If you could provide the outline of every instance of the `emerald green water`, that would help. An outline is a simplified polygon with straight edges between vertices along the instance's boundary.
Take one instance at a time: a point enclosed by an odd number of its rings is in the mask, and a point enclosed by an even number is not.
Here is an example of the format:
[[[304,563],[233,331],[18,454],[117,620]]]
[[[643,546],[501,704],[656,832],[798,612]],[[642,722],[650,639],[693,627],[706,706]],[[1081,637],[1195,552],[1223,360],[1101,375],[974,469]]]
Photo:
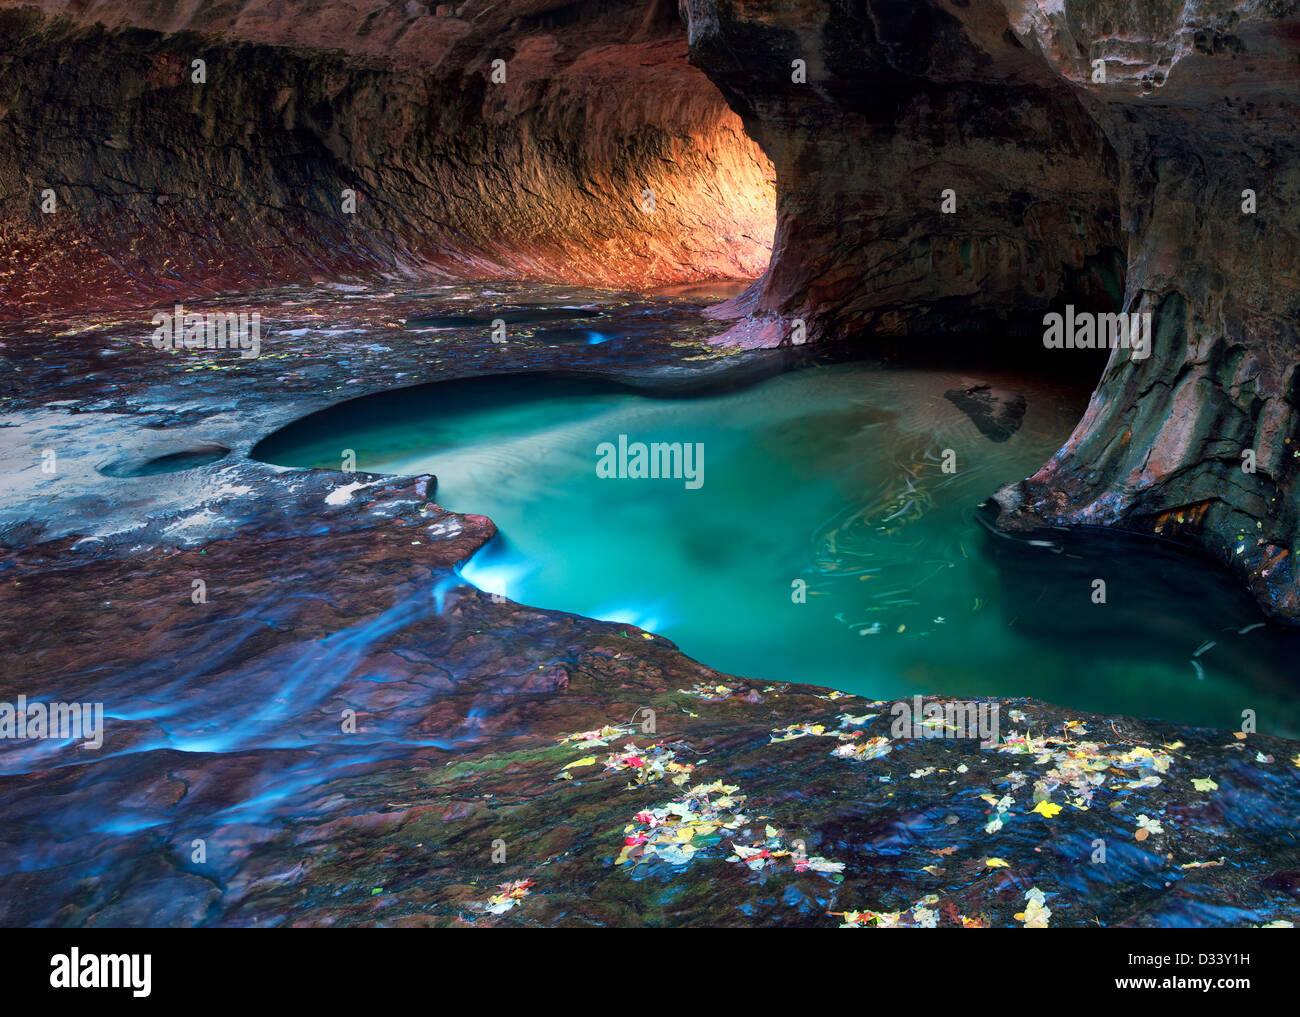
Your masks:
[[[300,421],[262,442],[255,454],[282,465],[338,468],[342,449],[354,449],[361,472],[437,475],[437,501],[448,509],[490,515],[502,535],[462,569],[465,580],[518,602],[631,624],[661,634],[712,668],[758,680],[811,682],[884,699],[918,692],[960,696],[1031,696],[1078,708],[1235,729],[1250,708],[1262,732],[1296,735],[1300,725],[1289,665],[1300,649],[1295,633],[1267,625],[1225,573],[1153,542],[1089,539],[1036,545],[991,534],[977,519],[978,506],[999,484],[1030,475],[1061,445],[1082,413],[1084,397],[1032,379],[982,375],[978,380],[1017,389],[1028,399],[1024,423],[1008,441],[992,442],[943,394],[977,380],[952,373],[842,364],[790,372],[742,391],[692,398],[653,398],[603,382],[522,375],[451,382],[356,400]],[[683,479],[608,479],[597,476],[598,445],[626,440],[702,444],[702,485],[691,490]],[[1107,582],[1107,604],[1091,602],[1096,577]],[[955,473],[942,471],[945,449],[955,454]]]

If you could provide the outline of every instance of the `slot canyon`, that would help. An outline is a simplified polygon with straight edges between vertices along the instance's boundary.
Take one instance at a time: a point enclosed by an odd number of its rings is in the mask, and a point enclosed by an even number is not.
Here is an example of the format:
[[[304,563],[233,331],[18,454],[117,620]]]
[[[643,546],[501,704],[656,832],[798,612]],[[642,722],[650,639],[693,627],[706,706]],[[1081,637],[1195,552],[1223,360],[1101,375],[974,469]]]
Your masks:
[[[1287,927],[1300,918],[1294,819],[1300,795],[1300,531],[1300,3],[1283,0],[353,0],[0,0],[0,927],[344,926]],[[1078,342],[1046,341],[1053,315]]]

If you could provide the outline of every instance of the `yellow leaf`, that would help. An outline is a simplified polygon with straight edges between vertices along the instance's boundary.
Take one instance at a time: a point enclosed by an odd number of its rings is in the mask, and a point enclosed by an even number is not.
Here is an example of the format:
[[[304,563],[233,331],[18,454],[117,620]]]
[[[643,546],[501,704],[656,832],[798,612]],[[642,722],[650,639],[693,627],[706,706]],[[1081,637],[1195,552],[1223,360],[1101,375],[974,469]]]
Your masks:
[[[1039,802],[1032,811],[1040,814],[1047,818],[1051,818],[1062,811],[1062,807],[1053,803],[1044,800]]]
[[[1197,791],[1209,791],[1216,790],[1220,787],[1213,779],[1207,778],[1192,778],[1192,784]]]
[[[582,767],[594,765],[597,761],[597,756],[591,755],[574,761],[566,765],[561,772],[577,767]]]
[[[1009,867],[1010,863],[999,857],[994,857],[986,859],[985,866],[994,868],[1003,867]]]

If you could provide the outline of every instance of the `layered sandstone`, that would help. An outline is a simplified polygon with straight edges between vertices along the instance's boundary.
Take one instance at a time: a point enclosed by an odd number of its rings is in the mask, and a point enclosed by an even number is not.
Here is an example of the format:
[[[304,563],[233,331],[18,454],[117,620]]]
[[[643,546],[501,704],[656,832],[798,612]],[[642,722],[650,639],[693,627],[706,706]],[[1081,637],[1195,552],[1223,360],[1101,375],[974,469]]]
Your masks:
[[[1300,595],[1290,561],[1296,548],[1294,375],[1300,235],[1295,131],[1300,25],[1297,4],[1197,0],[878,0],[843,6],[808,0],[457,3],[159,4],[111,0],[73,4],[0,2],[0,258],[0,315],[18,316],[58,307],[109,308],[292,279],[397,274],[556,280],[636,287],[715,276],[762,277],[745,295],[713,312],[728,323],[724,342],[750,347],[841,338],[937,358],[942,342],[977,340],[981,357],[1042,355],[1042,315],[1067,305],[1152,314],[1155,352],[1143,361],[1116,350],[1076,434],[1033,478],[998,492],[1003,527],[1096,525],[1173,538],[1228,563],[1277,617],[1300,618]],[[59,202],[55,215],[39,211],[45,190]],[[206,83],[191,80],[194,59],[206,61]],[[342,211],[345,190],[357,194],[356,214]]]
[[[1008,3],[1017,35],[1073,87],[1119,156],[1121,200],[1127,247],[1126,309],[1152,313],[1156,333],[1152,356],[1139,360],[1115,351],[1087,412],[1065,447],[1031,479],[999,492],[1003,524],[1014,529],[1046,523],[1119,527],[1179,539],[1227,563],[1271,614],[1300,620],[1300,589],[1292,560],[1297,549],[1297,461],[1300,455],[1295,386],[1300,308],[1300,138],[1297,132],[1300,76],[1300,5],[1244,3]],[[1094,80],[1096,61],[1104,62],[1105,82]]]
[[[1300,593],[1290,561],[1296,548],[1295,464],[1300,451],[1295,418],[1296,319],[1300,304],[1296,89],[1300,76],[1300,4],[990,0],[864,3],[845,8],[814,2],[729,4],[685,1],[693,60],[713,77],[777,166],[780,210],[772,264],[758,286],[719,313],[739,319],[729,336],[755,346],[787,341],[803,319],[810,339],[853,337],[876,347],[900,336],[915,347],[974,326],[1002,336],[1025,356],[1041,348],[1042,310],[1098,303],[1107,288],[1127,312],[1153,315],[1154,353],[1141,361],[1124,349],[1114,351],[1088,411],[1066,446],[1031,479],[998,492],[1001,525],[1011,529],[1096,525],[1173,538],[1231,565],[1270,613],[1300,619]],[[793,59],[806,60],[807,83],[791,82]],[[940,192],[953,189],[958,211],[942,214]],[[1110,263],[1125,266],[1122,284],[1106,278]]]
[[[15,1],[0,3],[0,179],[0,312],[10,316],[68,307],[104,308],[282,281],[389,274],[549,280],[640,287],[710,278],[757,276],[767,264],[773,222],[772,169],[712,84],[687,62],[683,27],[664,4],[569,5],[538,3],[441,5],[410,3],[215,4],[47,3],[41,12]],[[57,203],[54,214],[41,212],[49,190]],[[204,83],[195,82],[195,60],[203,61]]]
[[[1011,34],[1006,16],[995,5],[767,3],[727,4],[690,0],[684,4],[693,61],[714,79],[776,165],[778,185],[778,222],[772,264],[757,287],[717,313],[740,321],[726,339],[754,346],[799,340],[798,321],[807,340],[894,337],[912,342],[971,329],[995,330],[1010,345],[1065,291],[1102,305],[1114,287],[1119,239],[1115,157],[1075,94]]]

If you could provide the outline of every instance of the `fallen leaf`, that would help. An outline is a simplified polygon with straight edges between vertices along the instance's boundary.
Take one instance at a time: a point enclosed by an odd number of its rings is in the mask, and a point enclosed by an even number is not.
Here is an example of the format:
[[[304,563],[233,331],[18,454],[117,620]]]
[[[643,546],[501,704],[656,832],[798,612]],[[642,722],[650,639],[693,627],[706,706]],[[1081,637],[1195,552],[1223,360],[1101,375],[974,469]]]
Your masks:
[[[595,755],[583,757],[570,763],[563,768],[564,772],[573,768],[590,766],[596,764],[597,760]]]

